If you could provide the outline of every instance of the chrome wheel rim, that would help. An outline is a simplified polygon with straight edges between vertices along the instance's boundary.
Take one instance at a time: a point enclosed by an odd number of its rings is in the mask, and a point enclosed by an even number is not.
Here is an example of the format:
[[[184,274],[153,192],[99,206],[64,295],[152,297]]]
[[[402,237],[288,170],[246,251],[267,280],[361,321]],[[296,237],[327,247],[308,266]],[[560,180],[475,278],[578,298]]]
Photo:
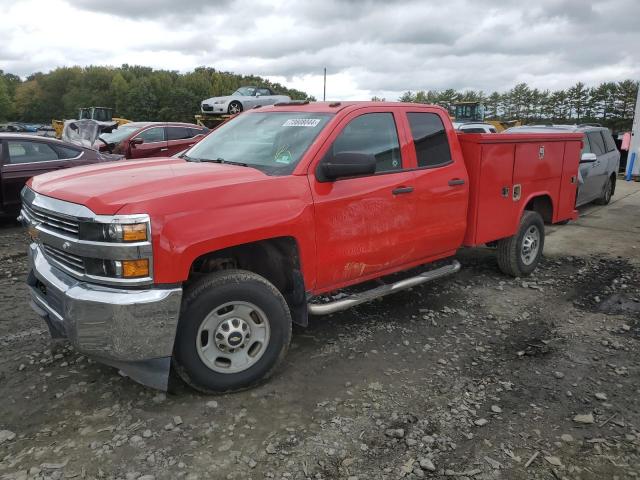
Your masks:
[[[248,369],[258,362],[266,350],[270,336],[270,329],[267,317],[260,308],[249,302],[234,301],[226,303],[215,308],[208,314],[200,325],[196,339],[196,349],[201,360],[210,369],[219,373],[237,373]]]
[[[526,265],[531,265],[534,261],[537,255],[539,249],[540,241],[540,233],[538,227],[532,224],[527,230],[524,235],[522,243],[521,254],[521,258],[522,262]]]
[[[238,104],[234,102],[234,103],[231,104],[229,108],[230,113],[235,114],[240,112],[240,108]]]

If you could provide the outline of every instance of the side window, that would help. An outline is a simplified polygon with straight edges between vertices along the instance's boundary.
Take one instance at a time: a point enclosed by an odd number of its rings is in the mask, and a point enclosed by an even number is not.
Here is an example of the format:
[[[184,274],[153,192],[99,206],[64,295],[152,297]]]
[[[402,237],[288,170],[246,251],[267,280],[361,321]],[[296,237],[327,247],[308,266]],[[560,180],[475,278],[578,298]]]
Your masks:
[[[460,129],[461,132],[466,133],[486,133],[484,129],[483,128],[475,127],[468,127],[470,128],[466,128]],[[414,143],[415,141],[415,135],[414,137]],[[413,128],[412,126],[412,130],[413,132]]]
[[[442,121],[438,115],[433,113],[425,113],[409,112],[407,115],[410,125],[416,152],[418,167],[425,167],[430,168],[442,166],[449,164],[452,160],[446,132]]]
[[[82,153],[82,151],[74,148],[64,146],[56,145],[55,144],[54,148],[57,152],[59,159],[69,159],[77,157]]]
[[[599,131],[592,131],[587,133],[587,137],[588,137],[592,152],[597,155],[601,155],[605,153],[605,147],[603,138]]]
[[[261,95],[262,96],[268,96],[272,95],[269,89],[265,88],[260,88],[257,93]]]
[[[167,127],[167,140],[171,141],[172,140],[178,140],[191,138],[188,128],[184,127],[173,127],[169,126],[171,127]]]
[[[19,164],[58,160],[58,155],[55,150],[45,143],[24,141],[12,141],[7,141],[9,156],[9,164]]]
[[[335,140],[332,146],[333,155],[343,152],[364,153],[373,155],[376,159],[376,173],[388,171],[400,170],[402,166],[398,137],[395,122],[392,113],[371,113],[362,115],[352,120],[343,130]]]
[[[155,127],[146,130],[135,136],[143,139],[145,143],[160,142],[165,140],[165,136],[164,127]]]
[[[189,128],[190,136],[191,137],[202,135],[206,134],[208,130],[203,129]]]
[[[604,139],[606,150],[606,152],[609,152],[617,150],[617,147],[615,142],[611,134],[608,130],[602,130],[601,133]]]

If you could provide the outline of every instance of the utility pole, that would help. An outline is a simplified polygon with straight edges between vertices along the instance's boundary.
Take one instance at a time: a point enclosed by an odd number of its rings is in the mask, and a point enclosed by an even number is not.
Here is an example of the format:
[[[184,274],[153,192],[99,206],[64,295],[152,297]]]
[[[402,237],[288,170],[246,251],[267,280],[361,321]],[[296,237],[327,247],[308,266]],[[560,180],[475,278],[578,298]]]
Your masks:
[[[326,101],[326,66],[324,69],[324,76],[323,97],[323,101]]]
[[[628,154],[627,169],[625,177],[627,181],[635,180],[636,181],[640,181],[640,89],[639,87],[636,102],[631,134],[631,139]]]

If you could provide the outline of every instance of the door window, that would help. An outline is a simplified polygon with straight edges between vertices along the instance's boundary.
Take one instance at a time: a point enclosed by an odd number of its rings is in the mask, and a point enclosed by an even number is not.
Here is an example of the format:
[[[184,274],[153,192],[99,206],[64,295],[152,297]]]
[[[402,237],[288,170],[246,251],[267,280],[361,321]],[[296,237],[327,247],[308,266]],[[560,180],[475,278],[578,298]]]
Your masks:
[[[265,88],[259,88],[257,91],[258,94],[262,96],[270,96],[271,94],[270,90]]]
[[[208,130],[203,129],[189,128],[190,136],[191,137],[197,136],[200,135],[204,135]]]
[[[55,150],[45,143],[40,142],[20,141],[14,141],[11,140],[7,141],[9,156],[9,164],[19,164],[40,162],[58,160],[58,155]]]
[[[587,133],[591,147],[592,152],[597,155],[601,155],[605,153],[606,149],[605,148],[604,141],[599,131],[593,131]]]
[[[58,145],[53,146],[57,152],[59,159],[69,159],[77,157],[82,153],[82,151],[74,148]]]
[[[376,173],[389,171],[400,170],[402,166],[400,150],[397,132],[394,119],[392,113],[372,113],[359,116],[350,122],[343,130],[335,140],[332,146],[332,155],[344,152],[369,154],[374,156],[376,160]]]
[[[142,138],[145,143],[161,142],[165,140],[165,134],[164,127],[155,127],[146,130],[135,136],[138,138]]]
[[[188,128],[184,127],[173,127],[169,126],[171,127],[167,127],[167,140],[171,141],[172,140],[179,140],[191,138]]]
[[[437,114],[431,113],[426,113],[410,112],[407,113],[417,157],[418,167],[422,167],[431,168],[443,166],[451,163],[451,154],[445,129],[441,119]]]
[[[617,150],[617,147],[613,138],[611,134],[608,130],[602,130],[601,133],[604,139],[605,146],[606,148],[606,152],[609,152]]]

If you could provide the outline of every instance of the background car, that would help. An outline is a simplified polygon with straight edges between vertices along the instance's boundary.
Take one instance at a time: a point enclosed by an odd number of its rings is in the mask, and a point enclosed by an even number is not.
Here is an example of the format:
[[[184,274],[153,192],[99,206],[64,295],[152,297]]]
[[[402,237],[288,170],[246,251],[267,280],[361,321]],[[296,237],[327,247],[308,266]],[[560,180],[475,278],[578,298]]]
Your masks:
[[[459,123],[453,122],[454,126],[458,131],[466,133],[497,133],[496,127],[490,124],[482,123]]]
[[[121,126],[112,132],[101,134],[95,145],[101,151],[107,151],[123,155],[129,159],[167,156],[168,157],[194,145],[208,133],[208,129],[199,125],[186,123],[148,122],[132,122]]]
[[[20,193],[27,180],[33,176],[54,170],[116,160],[123,158],[119,155],[105,155],[94,149],[84,147],[52,138],[48,138],[34,135],[10,133],[0,133],[0,216],[18,215],[21,204]]]
[[[583,147],[580,163],[578,192],[576,202],[577,207],[594,201],[604,205],[608,204],[615,191],[616,182],[620,159],[620,154],[610,131],[605,127],[594,125],[529,125],[507,129],[502,133],[543,133],[556,132],[560,133],[573,132],[579,132],[584,134]]]
[[[229,96],[212,97],[201,102],[201,113],[210,114],[235,114],[248,109],[258,106],[271,105],[282,102],[291,102],[291,97],[284,95],[276,95],[270,88],[249,86],[247,87],[241,87]]]

